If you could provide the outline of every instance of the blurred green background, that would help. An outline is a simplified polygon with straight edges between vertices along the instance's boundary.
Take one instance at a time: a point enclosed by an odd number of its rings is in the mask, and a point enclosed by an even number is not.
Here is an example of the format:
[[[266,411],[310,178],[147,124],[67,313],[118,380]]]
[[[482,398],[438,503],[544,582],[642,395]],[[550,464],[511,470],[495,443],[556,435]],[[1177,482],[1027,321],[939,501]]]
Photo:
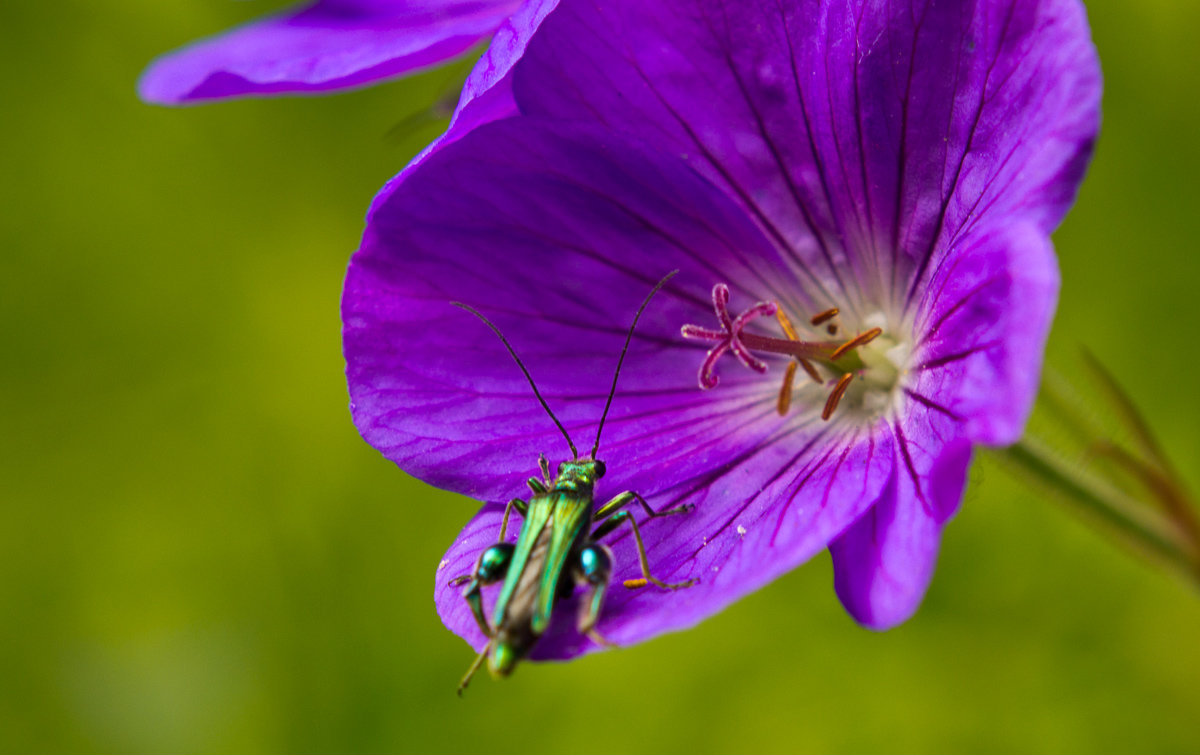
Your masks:
[[[1196,752],[1200,747],[1200,607],[1196,593],[1132,558],[989,463],[977,463],[963,511],[948,531],[936,580],[918,617],[886,635],[860,630],[834,599],[827,556],[816,560],[691,631],[564,665],[527,665],[504,684],[480,678],[462,701],[452,691],[473,654],[440,624],[432,604],[433,568],[476,504],[410,480],[360,440],[349,419],[340,352],[338,304],[343,273],[372,194],[440,129],[438,122],[386,134],[454,88],[466,65],[338,97],[241,102],[172,111],[143,105],[134,96],[134,80],[151,56],[280,4],[212,0],[65,0],[0,7],[2,203],[0,214],[0,752],[389,752],[407,750],[570,752]],[[1065,284],[1048,360],[1071,376],[1084,342],[1104,359],[1143,405],[1194,490],[1200,490],[1199,296],[1200,145],[1199,5],[1175,0],[1088,4],[1107,79],[1104,134],[1077,206],[1057,236]]]

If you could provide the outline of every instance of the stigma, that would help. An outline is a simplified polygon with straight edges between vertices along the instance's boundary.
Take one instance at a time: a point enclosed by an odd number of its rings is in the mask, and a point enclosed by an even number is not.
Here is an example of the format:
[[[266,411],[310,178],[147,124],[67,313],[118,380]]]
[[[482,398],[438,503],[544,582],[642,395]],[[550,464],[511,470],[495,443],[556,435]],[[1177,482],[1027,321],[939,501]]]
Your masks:
[[[725,284],[716,284],[711,294],[719,326],[718,330],[690,324],[682,326],[681,333],[686,339],[713,342],[701,365],[697,379],[702,390],[711,390],[719,383],[715,368],[722,355],[730,352],[741,364],[757,373],[766,374],[769,366],[762,356],[777,355],[787,358],[776,402],[777,414],[785,416],[797,402],[818,412],[822,420],[829,421],[838,413],[871,422],[887,413],[894,405],[898,386],[906,372],[910,348],[897,334],[909,331],[879,311],[857,322],[845,321],[837,306],[812,314],[799,329],[776,302],[760,301],[735,317],[728,312],[729,290]],[[748,324],[760,319],[774,319],[782,332],[782,338],[746,330]],[[806,374],[799,389],[795,381],[800,370]]]

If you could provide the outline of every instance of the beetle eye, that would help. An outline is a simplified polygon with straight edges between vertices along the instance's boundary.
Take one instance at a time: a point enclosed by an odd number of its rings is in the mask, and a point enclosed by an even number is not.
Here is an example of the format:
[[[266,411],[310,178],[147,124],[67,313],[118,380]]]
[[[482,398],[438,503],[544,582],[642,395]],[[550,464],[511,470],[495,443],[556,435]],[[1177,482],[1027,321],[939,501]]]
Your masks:
[[[606,472],[606,468],[605,463],[597,459],[594,464],[597,478],[603,477]]]

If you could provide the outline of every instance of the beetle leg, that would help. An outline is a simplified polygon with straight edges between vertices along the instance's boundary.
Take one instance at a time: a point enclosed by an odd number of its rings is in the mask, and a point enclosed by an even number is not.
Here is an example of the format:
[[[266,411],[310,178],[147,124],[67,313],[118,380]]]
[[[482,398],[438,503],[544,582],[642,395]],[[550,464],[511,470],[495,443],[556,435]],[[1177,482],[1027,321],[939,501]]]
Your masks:
[[[471,610],[478,625],[485,636],[490,638],[494,636],[485,616],[482,600],[482,586],[504,579],[515,548],[511,543],[500,542],[488,547],[480,554],[469,583],[463,592],[463,596]]]
[[[626,491],[619,494],[599,508],[594,516],[597,521],[607,518],[631,502],[635,500],[639,503],[649,518],[653,518],[675,514],[687,513],[694,509],[694,504],[686,504],[659,512],[654,511],[641,495],[633,491]]]
[[[473,662],[464,676],[461,680],[456,691],[459,697],[461,697],[469,684],[472,678],[482,665],[487,656],[489,650],[491,646],[490,640],[489,642]]]
[[[528,504],[524,501],[518,498],[514,498],[507,503],[503,516],[498,541],[503,542],[505,538],[508,523],[511,512],[514,508],[523,516],[526,515]],[[456,577],[448,581],[448,586],[458,586],[467,583],[473,578],[473,574],[464,574]]]
[[[552,483],[549,461],[548,460],[544,453],[539,455],[539,467],[543,477],[545,488],[549,488]]]
[[[585,633],[585,634],[597,644],[609,649],[618,649],[622,647],[614,643],[609,640],[597,630],[593,628]]]
[[[588,596],[580,605],[578,628],[581,634],[588,634],[593,631],[598,620],[611,578],[612,566],[612,553],[605,545],[598,543],[588,543],[578,553],[573,569],[575,581],[590,588]]]
[[[511,511],[515,508],[522,516],[526,515],[528,504],[524,501],[518,498],[514,498],[507,503],[502,519],[498,541],[504,541],[508,522]]]
[[[483,633],[485,637],[491,638],[493,634],[486,617],[482,603],[481,582],[477,577],[472,579],[470,583],[463,593],[463,596],[471,610],[474,617],[480,629]]]
[[[700,580],[692,579],[679,583],[665,583],[653,576],[650,572],[646,551],[636,522],[628,511],[619,511],[604,522],[592,533],[592,539],[598,539],[612,531],[626,520],[632,528],[637,548],[640,565],[644,580],[665,589],[672,590],[684,588],[695,584]],[[630,587],[638,587],[641,580],[628,580],[625,584]]]

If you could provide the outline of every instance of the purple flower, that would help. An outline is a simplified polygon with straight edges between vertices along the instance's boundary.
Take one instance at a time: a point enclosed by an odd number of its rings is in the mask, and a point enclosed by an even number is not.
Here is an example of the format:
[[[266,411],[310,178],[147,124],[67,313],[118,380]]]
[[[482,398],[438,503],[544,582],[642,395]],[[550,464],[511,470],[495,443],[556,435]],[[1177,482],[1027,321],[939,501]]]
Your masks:
[[[618,645],[692,625],[829,547],[838,596],[857,622],[882,630],[914,613],[931,579],[942,529],[961,501],[973,444],[1007,444],[1019,437],[1034,396],[1059,282],[1049,234],[1066,212],[1083,175],[1098,126],[1100,71],[1078,0],[929,0],[910,3],[765,0],[564,0],[544,21],[512,73],[516,115],[477,128],[437,152],[378,196],[346,281],[342,311],[353,417],[365,438],[402,468],[432,484],[488,501],[451,547],[437,573],[436,602],[445,624],[479,648],[485,642],[450,579],[469,571],[479,551],[496,538],[502,502],[519,495],[540,451],[562,460],[565,445],[493,335],[447,301],[473,303],[496,321],[525,359],[547,399],[577,439],[592,436],[628,320],[644,293],[666,270],[681,270],[647,310],[635,336],[600,452],[609,469],[598,496],[636,489],[657,509],[693,502],[693,513],[645,522],[652,571],[664,581],[701,580],[687,591],[614,590],[597,628]],[[563,605],[532,657],[565,658],[597,648],[574,631],[574,606]],[[639,576],[632,539],[621,529],[610,536],[618,581]]]
[[[361,86],[435,65],[463,53],[492,34],[520,5],[522,0],[322,0],[269,16],[162,56],[149,67],[138,84],[141,98],[159,104],[180,104],[252,95],[319,93]]]

